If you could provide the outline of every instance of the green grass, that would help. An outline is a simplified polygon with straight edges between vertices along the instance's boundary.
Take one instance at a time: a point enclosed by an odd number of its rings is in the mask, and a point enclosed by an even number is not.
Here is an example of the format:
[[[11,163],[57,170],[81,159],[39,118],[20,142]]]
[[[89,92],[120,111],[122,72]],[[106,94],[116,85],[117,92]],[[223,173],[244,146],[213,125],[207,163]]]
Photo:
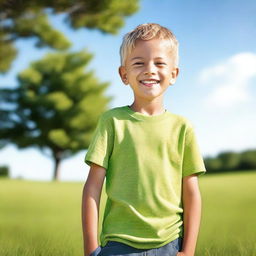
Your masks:
[[[83,184],[79,183],[58,183],[54,182],[50,183],[22,181],[14,180],[0,180],[0,256],[18,256],[63,255],[82,255],[82,239],[80,207]]]
[[[83,187],[82,183],[35,182],[16,180],[0,179],[0,256],[51,256],[82,255],[82,251],[81,206],[81,196]],[[200,187],[202,195],[203,204],[202,219],[198,243],[196,256],[252,256],[256,255],[256,223],[255,219],[256,213],[255,194],[256,196],[256,172],[241,172],[230,174],[205,175],[200,178]]]
[[[237,173],[227,173],[212,175],[205,175],[200,178],[200,185],[202,196],[202,200],[203,206],[201,226],[197,248],[197,255],[199,256],[203,255],[218,256],[222,255],[227,256],[256,256],[256,200],[256,172],[239,172]]]

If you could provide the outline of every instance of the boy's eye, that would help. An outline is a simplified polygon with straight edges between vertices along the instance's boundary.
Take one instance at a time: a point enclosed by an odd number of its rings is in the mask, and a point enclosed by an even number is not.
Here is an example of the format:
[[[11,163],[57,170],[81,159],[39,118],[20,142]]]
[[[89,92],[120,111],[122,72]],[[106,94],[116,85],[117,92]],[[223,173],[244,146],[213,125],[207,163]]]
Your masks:
[[[141,62],[137,62],[132,65],[143,65],[145,63]]]
[[[162,62],[157,62],[156,65],[166,65],[166,63]]]

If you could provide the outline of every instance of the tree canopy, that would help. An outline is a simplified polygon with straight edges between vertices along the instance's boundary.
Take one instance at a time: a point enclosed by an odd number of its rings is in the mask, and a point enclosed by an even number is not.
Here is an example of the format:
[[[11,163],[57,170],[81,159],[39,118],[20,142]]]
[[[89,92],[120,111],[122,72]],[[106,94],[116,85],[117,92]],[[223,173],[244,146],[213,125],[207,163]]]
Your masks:
[[[55,172],[54,177],[58,177],[58,167],[61,160],[83,149],[88,148],[91,137],[97,123],[99,115],[108,109],[106,107],[113,97],[103,95],[109,84],[99,82],[92,71],[85,72],[92,55],[85,51],[70,53],[54,53],[48,54],[41,60],[32,63],[29,68],[19,73],[18,78],[19,85],[13,89],[0,89],[0,99],[1,103],[0,112],[0,141],[3,143],[14,143],[20,148],[24,148],[30,146],[36,146],[44,152],[48,149],[55,161]]]
[[[59,50],[68,49],[71,44],[64,34],[54,28],[50,23],[48,18],[49,14],[57,14],[66,13],[65,21],[71,28],[76,29],[80,28],[97,29],[105,33],[110,33],[115,34],[124,24],[124,17],[131,15],[138,10],[138,0],[128,0],[124,1],[116,0],[75,0],[71,1],[65,0],[48,0],[44,1],[38,0],[31,1],[27,0],[0,0],[0,60],[0,73],[5,73],[10,69],[11,65],[17,54],[17,50],[14,43],[17,39],[24,38],[37,38],[36,47],[42,47],[47,46]]]

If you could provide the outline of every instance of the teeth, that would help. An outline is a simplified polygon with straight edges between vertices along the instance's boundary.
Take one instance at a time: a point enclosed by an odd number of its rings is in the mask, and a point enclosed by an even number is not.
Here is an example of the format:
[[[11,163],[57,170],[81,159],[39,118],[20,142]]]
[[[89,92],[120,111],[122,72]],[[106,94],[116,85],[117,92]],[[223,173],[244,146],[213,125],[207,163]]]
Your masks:
[[[141,83],[154,84],[159,82],[157,81],[149,80],[145,80],[140,82],[143,82]]]

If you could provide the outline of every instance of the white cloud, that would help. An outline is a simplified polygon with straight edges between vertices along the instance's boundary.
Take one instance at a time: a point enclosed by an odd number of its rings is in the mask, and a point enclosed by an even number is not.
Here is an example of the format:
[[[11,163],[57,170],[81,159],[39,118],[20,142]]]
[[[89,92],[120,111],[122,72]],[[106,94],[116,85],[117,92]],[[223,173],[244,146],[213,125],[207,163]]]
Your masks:
[[[256,75],[256,54],[247,52],[243,53],[240,53],[233,56],[219,64],[215,66],[206,68],[200,72],[199,77],[200,83],[212,87],[212,91],[210,93],[204,100],[204,104],[208,107],[214,108],[218,107],[225,108],[229,108],[242,103],[252,100],[249,89],[251,85],[251,81]]]

